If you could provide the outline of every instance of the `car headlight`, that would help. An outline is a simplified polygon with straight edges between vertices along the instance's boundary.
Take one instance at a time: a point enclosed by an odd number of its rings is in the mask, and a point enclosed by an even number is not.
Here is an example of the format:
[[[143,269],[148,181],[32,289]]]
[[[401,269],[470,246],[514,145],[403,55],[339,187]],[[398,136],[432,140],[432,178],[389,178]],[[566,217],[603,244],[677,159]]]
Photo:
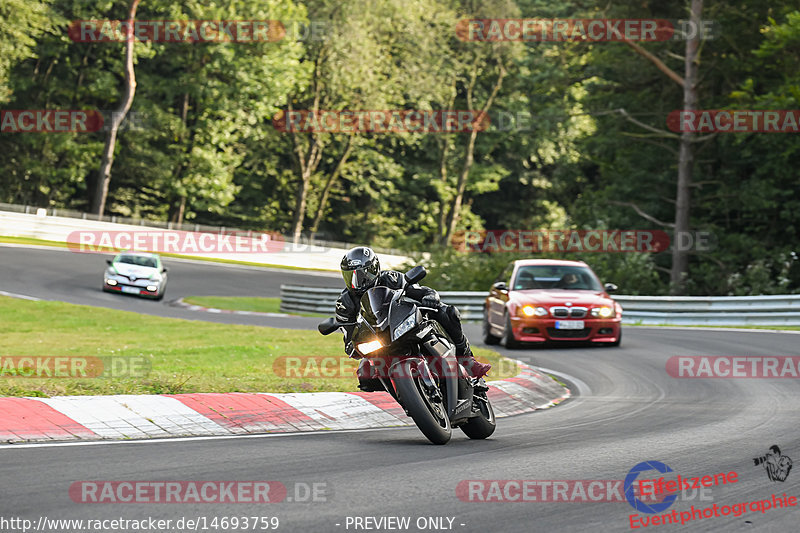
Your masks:
[[[113,279],[106,279],[105,281],[109,286],[113,286],[117,285],[117,281]]]
[[[145,288],[150,292],[156,292],[158,288],[156,285],[149,285]]]
[[[393,340],[397,339],[412,329],[416,323],[416,314],[412,314],[403,321],[403,322],[396,327],[392,335]]]
[[[548,315],[548,310],[544,307],[539,306],[534,308],[533,306],[527,305],[522,307],[521,311],[523,315],[529,317],[536,316],[540,317]]]
[[[597,308],[593,308],[591,311],[592,316],[595,317],[605,318],[609,318],[613,317],[615,313],[613,308],[605,306]]]
[[[366,355],[375,351],[382,348],[382,343],[377,339],[375,340],[358,344],[357,347],[358,350],[361,354]]]

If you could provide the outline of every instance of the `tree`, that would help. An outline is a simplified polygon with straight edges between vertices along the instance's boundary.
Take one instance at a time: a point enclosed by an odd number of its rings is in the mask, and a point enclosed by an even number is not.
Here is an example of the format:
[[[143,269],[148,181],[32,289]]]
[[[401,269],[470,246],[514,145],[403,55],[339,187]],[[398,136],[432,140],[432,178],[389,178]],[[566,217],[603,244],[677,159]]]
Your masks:
[[[0,103],[7,102],[13,92],[8,80],[11,70],[18,62],[35,57],[35,45],[37,41],[44,33],[52,31],[62,20],[50,7],[52,0],[4,0],[0,5]]]
[[[449,13],[436,0],[427,0],[411,3],[400,0],[378,3],[365,0],[352,0],[343,3],[324,1],[310,3],[310,18],[329,20],[325,39],[309,42],[306,59],[313,67],[308,90],[289,95],[287,103],[288,111],[303,110],[317,117],[322,110],[355,111],[400,109],[411,104],[418,109],[426,109],[443,89],[440,73],[435,67],[441,62],[443,46],[448,34]],[[321,192],[316,198],[316,207],[311,227],[312,233],[318,230],[332,190],[341,176],[354,147],[363,145],[373,134],[363,132],[336,134],[318,131],[300,133],[290,129],[288,133],[299,173],[294,203],[291,233],[295,239],[299,238],[304,226],[313,177],[322,182]]]
[[[128,10],[127,25],[127,35],[125,47],[125,78],[123,96],[119,106],[111,116],[111,121],[102,156],[92,207],[92,211],[101,217],[104,213],[115,149],[118,130],[133,103],[136,87],[134,64],[134,47],[136,40],[134,36],[134,24],[137,10],[140,0],[132,0]]]

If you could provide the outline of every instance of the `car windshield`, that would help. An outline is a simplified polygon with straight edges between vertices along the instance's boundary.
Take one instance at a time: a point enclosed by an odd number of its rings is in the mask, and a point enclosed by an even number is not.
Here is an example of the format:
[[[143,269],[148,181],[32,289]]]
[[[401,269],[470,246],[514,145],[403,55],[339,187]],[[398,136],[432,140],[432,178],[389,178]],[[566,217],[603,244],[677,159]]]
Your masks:
[[[123,263],[135,265],[144,267],[157,268],[157,260],[151,257],[131,255],[121,255],[114,261],[118,263]]]
[[[587,290],[602,291],[603,287],[589,268],[577,266],[545,265],[532,265],[530,266],[523,266],[518,269],[512,288],[513,290],[542,289]]]

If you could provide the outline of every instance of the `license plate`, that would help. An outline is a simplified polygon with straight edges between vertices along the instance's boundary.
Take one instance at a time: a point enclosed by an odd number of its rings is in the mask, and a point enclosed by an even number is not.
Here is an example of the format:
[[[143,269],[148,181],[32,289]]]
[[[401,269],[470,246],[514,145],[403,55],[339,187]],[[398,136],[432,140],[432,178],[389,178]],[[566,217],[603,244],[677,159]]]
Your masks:
[[[577,320],[573,321],[555,321],[555,329],[568,330],[577,330],[584,329],[584,321]]]
[[[124,286],[120,289],[125,293],[136,294],[140,294],[140,289],[135,287]]]

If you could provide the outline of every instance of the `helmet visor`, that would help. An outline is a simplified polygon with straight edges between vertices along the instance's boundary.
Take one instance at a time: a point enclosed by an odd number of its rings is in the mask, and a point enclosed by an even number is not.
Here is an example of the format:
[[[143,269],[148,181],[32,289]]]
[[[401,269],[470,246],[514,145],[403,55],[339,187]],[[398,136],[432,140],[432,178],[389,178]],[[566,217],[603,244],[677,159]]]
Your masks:
[[[344,280],[348,288],[358,290],[362,290],[371,286],[377,277],[377,273],[371,272],[365,269],[361,268],[360,269],[350,270],[343,270],[342,272]]]

